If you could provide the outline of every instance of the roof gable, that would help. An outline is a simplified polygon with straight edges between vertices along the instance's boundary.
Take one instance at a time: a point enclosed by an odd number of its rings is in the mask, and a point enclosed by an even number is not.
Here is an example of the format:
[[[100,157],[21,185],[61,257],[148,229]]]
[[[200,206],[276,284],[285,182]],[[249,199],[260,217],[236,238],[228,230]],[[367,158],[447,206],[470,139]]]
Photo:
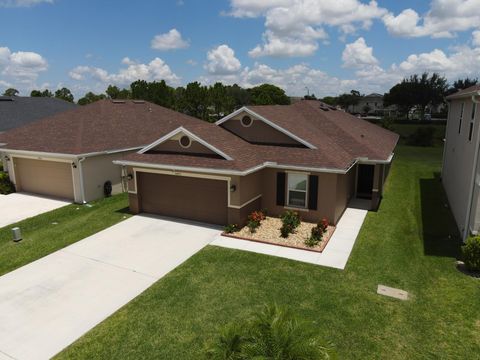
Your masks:
[[[311,149],[316,149],[316,147],[307,141],[298,136],[291,132],[280,126],[276,123],[257,113],[247,107],[243,107],[217,121],[215,124],[220,125],[227,121],[232,119],[244,112],[268,125],[274,129],[284,134],[290,138],[303,145]]]
[[[192,132],[188,130],[182,126],[178,128],[163,136],[159,139],[147,146],[142,149],[137,153],[143,154],[153,150],[170,140],[180,140],[181,137],[186,136],[192,141],[198,143],[206,149],[213,153],[218,155],[226,160],[233,160],[233,158],[228,155],[214,146],[210,144]]]

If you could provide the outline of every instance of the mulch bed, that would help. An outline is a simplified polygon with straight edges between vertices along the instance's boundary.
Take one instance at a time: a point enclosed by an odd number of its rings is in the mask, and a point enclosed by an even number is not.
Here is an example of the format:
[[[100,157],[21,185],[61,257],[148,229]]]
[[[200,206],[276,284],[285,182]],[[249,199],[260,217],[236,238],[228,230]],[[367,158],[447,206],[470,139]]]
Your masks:
[[[276,245],[293,248],[317,252],[322,252],[325,248],[328,242],[335,230],[335,226],[328,226],[327,230],[322,239],[315,247],[309,247],[304,244],[304,241],[310,236],[312,228],[316,226],[316,224],[306,222],[302,222],[292,235],[291,233],[287,238],[281,237],[280,230],[282,223],[279,218],[270,217],[266,217],[257,229],[255,233],[251,233],[248,227],[246,226],[234,233],[222,233],[223,236],[234,238],[242,240],[246,240]]]

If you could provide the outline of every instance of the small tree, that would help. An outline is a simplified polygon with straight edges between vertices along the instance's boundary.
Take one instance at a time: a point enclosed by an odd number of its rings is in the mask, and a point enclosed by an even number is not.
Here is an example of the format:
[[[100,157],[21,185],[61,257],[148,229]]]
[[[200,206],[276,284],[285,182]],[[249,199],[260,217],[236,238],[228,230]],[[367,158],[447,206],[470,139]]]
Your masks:
[[[69,102],[73,102],[74,101],[74,97],[70,90],[68,88],[64,87],[56,91],[55,92],[55,98],[58,98]]]
[[[32,90],[30,94],[31,97],[53,97],[53,93],[50,90],[46,89],[44,91],[38,90]]]
[[[11,88],[9,88],[4,91],[3,96],[16,96],[20,93],[19,92],[17,89]]]

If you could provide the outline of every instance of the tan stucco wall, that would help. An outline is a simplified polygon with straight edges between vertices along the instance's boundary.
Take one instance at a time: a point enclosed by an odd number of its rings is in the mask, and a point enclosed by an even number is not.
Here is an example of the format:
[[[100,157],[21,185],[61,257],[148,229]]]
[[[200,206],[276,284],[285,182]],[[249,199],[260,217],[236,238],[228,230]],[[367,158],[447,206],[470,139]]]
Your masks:
[[[477,110],[475,119],[473,136],[471,141],[468,140],[470,122],[473,103],[469,97],[465,99],[460,99],[452,100],[449,107],[449,113],[447,122],[446,139],[442,172],[442,181],[448,198],[449,204],[460,232],[463,233],[468,204],[469,204],[470,186],[474,168],[475,145],[478,138],[480,105],[477,105]],[[471,224],[472,230],[477,231],[479,230],[480,219],[476,220],[477,216],[476,205],[477,199],[473,200],[474,207],[471,218]],[[460,135],[458,132],[461,107],[462,102],[465,104],[461,130]],[[478,190],[474,192],[478,195]]]
[[[249,142],[260,143],[278,144],[295,145],[302,146],[302,145],[290,137],[279,131],[273,128],[269,125],[260,120],[257,120],[253,117],[245,113],[243,113],[221,124],[222,127],[234,133]],[[241,118],[246,115],[250,116],[253,120],[252,126],[247,127],[243,126],[240,121]]]
[[[125,152],[123,153],[118,153],[107,155],[103,155],[86,158],[82,163],[82,168],[84,181],[85,197],[87,202],[95,200],[104,197],[104,192],[103,188],[104,184],[108,180],[112,182],[112,194],[122,193],[121,172],[121,166],[113,164],[113,161],[120,159],[130,152]]]
[[[336,197],[334,222],[336,223],[340,218],[345,210],[350,200],[354,194],[355,188],[355,177],[356,167],[353,167],[347,174],[343,175],[341,174],[337,175]]]

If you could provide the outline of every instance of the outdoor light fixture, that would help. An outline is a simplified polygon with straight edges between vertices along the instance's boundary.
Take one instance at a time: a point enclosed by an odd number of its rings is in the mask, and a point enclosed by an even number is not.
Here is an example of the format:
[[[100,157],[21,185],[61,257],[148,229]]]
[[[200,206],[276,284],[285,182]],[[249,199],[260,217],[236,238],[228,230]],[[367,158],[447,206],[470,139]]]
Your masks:
[[[71,165],[72,167],[72,168],[76,169],[77,167],[76,163],[74,162],[73,161]]]
[[[132,174],[128,174],[127,176],[127,180],[129,181],[133,179],[133,175]]]
[[[237,191],[236,190],[236,185],[231,185],[230,187],[230,191],[233,192]]]
[[[10,161],[10,159],[8,155],[7,155],[4,157],[5,161]]]

